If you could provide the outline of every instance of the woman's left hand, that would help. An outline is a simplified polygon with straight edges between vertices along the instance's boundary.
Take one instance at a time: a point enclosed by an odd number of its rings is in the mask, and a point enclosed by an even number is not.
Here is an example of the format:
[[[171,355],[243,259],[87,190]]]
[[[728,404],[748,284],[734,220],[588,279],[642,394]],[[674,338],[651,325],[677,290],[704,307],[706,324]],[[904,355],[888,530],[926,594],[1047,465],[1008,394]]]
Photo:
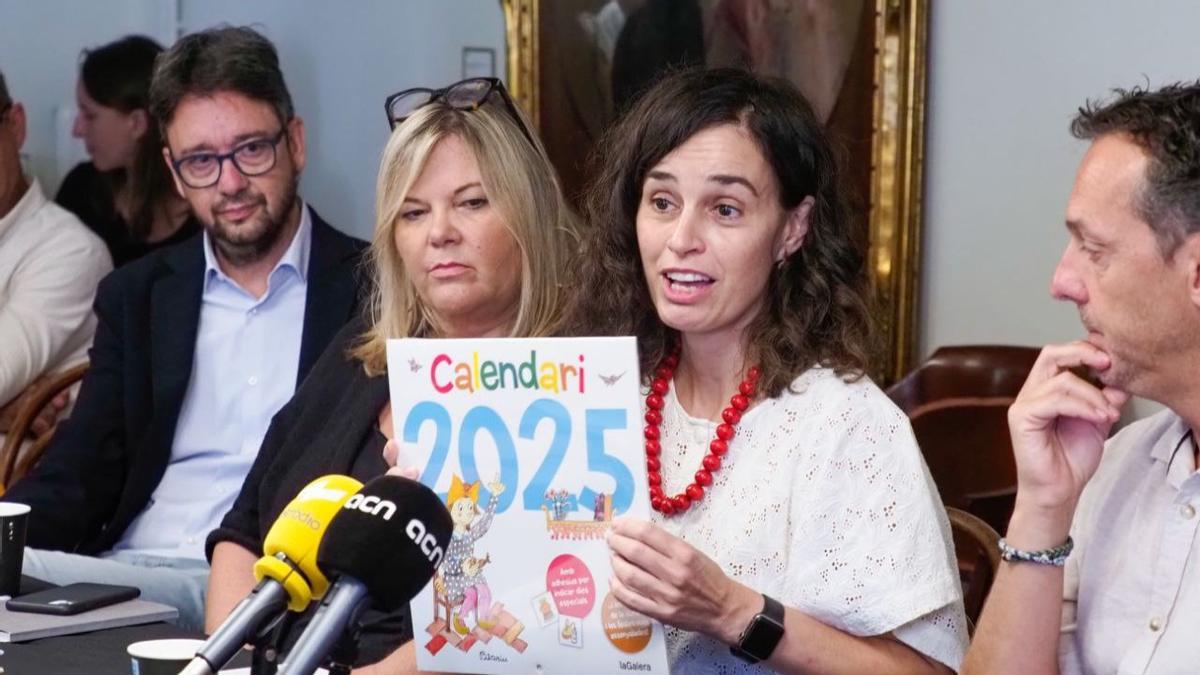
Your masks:
[[[631,609],[681,629],[703,633],[728,643],[735,642],[743,628],[761,608],[762,598],[760,594],[728,577],[714,561],[689,544],[647,521],[624,518],[614,521],[608,537],[614,577],[611,581],[611,591],[617,599]]]

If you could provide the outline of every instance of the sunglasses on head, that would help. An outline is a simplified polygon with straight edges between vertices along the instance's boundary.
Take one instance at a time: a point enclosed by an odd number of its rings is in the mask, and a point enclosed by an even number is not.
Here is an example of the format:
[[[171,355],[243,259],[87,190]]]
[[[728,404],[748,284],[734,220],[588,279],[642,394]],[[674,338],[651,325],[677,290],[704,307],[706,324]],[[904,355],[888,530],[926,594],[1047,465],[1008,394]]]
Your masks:
[[[530,143],[535,145],[531,131],[526,126],[508,92],[499,78],[482,77],[463,80],[440,89],[420,88],[405,89],[386,98],[385,109],[391,129],[393,129],[423,106],[439,102],[458,110],[473,111],[485,104],[494,93],[498,96],[506,110]]]

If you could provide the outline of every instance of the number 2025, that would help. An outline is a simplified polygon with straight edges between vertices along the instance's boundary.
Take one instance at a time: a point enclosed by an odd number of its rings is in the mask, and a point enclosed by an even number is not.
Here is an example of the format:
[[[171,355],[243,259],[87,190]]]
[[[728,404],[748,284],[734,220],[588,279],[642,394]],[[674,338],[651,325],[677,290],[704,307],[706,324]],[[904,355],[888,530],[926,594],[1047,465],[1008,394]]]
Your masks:
[[[463,480],[469,482],[479,479],[475,455],[475,442],[479,433],[485,430],[492,438],[499,456],[500,482],[508,488],[498,498],[497,513],[507,510],[515,498],[520,479],[520,466],[513,437],[504,421],[494,409],[480,405],[472,408],[463,416],[458,436],[459,461]],[[553,424],[554,432],[544,458],[521,494],[523,510],[539,511],[564,459],[572,436],[572,418],[567,408],[555,400],[543,398],[533,401],[522,415],[518,427],[518,438],[532,440],[537,429],[543,423]],[[627,412],[622,409],[587,409],[584,414],[587,470],[610,476],[615,482],[612,499],[614,512],[625,512],[633,502],[634,478],[628,466],[618,458],[605,453],[605,431],[627,429]],[[436,433],[429,460],[420,477],[421,482],[433,486],[442,474],[452,441],[452,419],[445,407],[433,401],[421,401],[410,410],[403,427],[404,443],[416,443],[421,429],[427,422],[434,425]],[[585,486],[578,496],[578,501],[569,505],[573,511],[581,504],[588,508],[594,503],[598,491]],[[491,497],[484,480],[479,496],[482,503]]]

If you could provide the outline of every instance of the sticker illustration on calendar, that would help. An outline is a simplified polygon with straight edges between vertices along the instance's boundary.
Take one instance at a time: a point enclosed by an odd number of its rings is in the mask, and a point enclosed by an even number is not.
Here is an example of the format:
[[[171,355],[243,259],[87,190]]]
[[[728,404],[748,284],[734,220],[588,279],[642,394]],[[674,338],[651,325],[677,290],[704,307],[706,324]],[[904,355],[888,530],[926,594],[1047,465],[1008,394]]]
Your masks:
[[[400,465],[418,467],[419,480],[439,493],[451,515],[454,530],[437,574],[411,603],[418,668],[438,672],[597,675],[626,671],[668,674],[663,625],[621,605],[609,592],[610,564],[605,535],[615,517],[649,518],[650,510],[642,435],[637,353],[633,337],[443,340],[406,339],[388,341],[389,386]]]

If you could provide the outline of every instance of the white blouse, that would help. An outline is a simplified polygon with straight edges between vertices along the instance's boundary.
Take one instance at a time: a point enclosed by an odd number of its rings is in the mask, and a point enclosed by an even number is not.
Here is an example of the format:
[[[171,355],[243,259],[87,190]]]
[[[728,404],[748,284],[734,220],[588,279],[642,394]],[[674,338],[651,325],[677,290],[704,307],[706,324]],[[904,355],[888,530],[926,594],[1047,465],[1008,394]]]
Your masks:
[[[968,643],[960,584],[948,519],[904,414],[867,377],[848,384],[828,369],[812,368],[794,381],[790,391],[758,403],[743,416],[720,469],[702,499],[682,515],[653,514],[653,521],[711,557],[730,577],[820,621],[856,636],[889,634],[918,651],[957,670]],[[682,492],[693,479],[715,433],[716,423],[686,415],[672,389],[665,398],[661,431],[663,488],[668,496]],[[674,673],[758,673],[770,670],[734,658],[726,645],[704,635],[667,628],[668,656]]]

